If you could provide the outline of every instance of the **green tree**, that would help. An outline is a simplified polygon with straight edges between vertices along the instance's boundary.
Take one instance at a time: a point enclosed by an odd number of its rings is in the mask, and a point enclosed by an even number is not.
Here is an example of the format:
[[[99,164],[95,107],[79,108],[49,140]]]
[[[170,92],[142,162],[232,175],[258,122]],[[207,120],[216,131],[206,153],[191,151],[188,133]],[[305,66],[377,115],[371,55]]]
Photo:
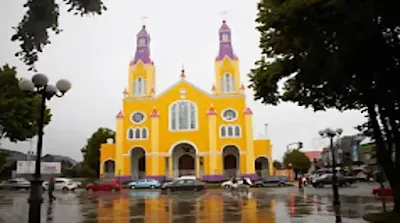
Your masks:
[[[286,168],[288,168],[290,163],[292,164],[292,168],[294,169],[296,173],[300,172],[304,173],[308,172],[308,171],[311,166],[311,162],[305,153],[301,152],[299,149],[295,149],[293,150],[285,153],[283,159],[283,163]]]
[[[27,10],[21,21],[15,29],[16,31],[10,40],[20,42],[20,50],[16,54],[31,70],[34,69],[34,65],[38,60],[38,55],[46,45],[50,44],[49,37],[49,31],[58,35],[61,31],[58,22],[60,14],[59,5],[55,0],[27,0],[23,7],[27,9]],[[68,11],[80,16],[89,15],[100,15],[106,8],[102,0],[62,0],[67,5]]]
[[[257,20],[259,24],[258,29],[261,34],[260,46],[263,54],[260,60],[256,62],[256,68],[250,72],[251,86],[255,91],[255,99],[261,99],[263,103],[277,105],[281,100],[294,102],[301,106],[310,107],[317,111],[335,108],[341,111],[353,109],[360,110],[367,114],[368,122],[358,127],[361,131],[375,139],[377,156],[378,161],[383,168],[393,189],[394,197],[394,211],[400,214],[400,179],[395,175],[400,169],[400,162],[393,162],[400,159],[400,89],[397,85],[397,77],[400,72],[400,41],[399,36],[400,18],[396,9],[400,6],[400,2],[371,0],[372,1],[350,1],[334,0],[330,1],[314,0],[310,1],[294,0],[261,0],[258,6],[259,11]],[[283,81],[283,91],[278,87]],[[396,157],[392,159],[393,150]]]
[[[38,126],[37,121],[39,120],[40,112],[40,105],[41,99],[38,97],[33,97],[23,92],[19,89],[16,68],[5,65],[0,68],[0,138],[7,138],[13,142],[22,141],[34,137],[38,131]],[[51,119],[50,109],[46,110],[44,125],[47,125]]]
[[[83,170],[87,176],[94,177],[98,177],[100,173],[100,148],[101,144],[106,143],[107,139],[111,138],[115,139],[115,133],[113,130],[106,128],[99,128],[96,132],[95,131],[89,139],[88,139],[86,144],[81,150],[84,159],[83,164]]]
[[[283,166],[282,162],[278,161],[279,160],[274,160],[273,163],[273,167],[276,169],[282,169],[283,167]]]

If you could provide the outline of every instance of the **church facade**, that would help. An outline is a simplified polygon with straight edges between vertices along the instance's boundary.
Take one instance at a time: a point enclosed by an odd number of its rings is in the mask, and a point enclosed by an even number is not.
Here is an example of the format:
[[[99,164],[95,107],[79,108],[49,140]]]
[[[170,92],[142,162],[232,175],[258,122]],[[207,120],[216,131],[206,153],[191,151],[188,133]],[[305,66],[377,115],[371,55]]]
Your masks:
[[[122,181],[134,180],[145,177],[163,180],[174,178],[184,175],[195,175],[205,181],[216,182],[235,176],[246,176],[252,179],[272,174],[272,155],[270,139],[253,139],[253,128],[252,111],[246,105],[245,87],[241,84],[238,58],[234,53],[231,40],[231,30],[224,20],[219,30],[219,51],[215,61],[215,82],[209,93],[197,87],[186,79],[186,75],[183,68],[176,83],[163,92],[156,94],[155,84],[156,80],[155,66],[150,57],[150,36],[144,25],[137,35],[137,47],[135,55],[129,66],[128,86],[123,93],[122,105],[123,109],[116,115],[116,132],[115,139],[101,145],[100,152],[100,178],[118,177]]]

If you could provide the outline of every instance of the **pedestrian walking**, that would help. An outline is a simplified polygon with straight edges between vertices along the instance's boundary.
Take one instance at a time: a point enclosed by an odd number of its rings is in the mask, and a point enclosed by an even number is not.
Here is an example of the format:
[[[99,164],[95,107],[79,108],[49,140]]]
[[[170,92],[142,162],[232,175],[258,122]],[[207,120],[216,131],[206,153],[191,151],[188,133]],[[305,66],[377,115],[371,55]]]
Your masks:
[[[49,202],[53,202],[51,201],[56,200],[56,198],[53,194],[53,192],[55,188],[55,181],[54,176],[50,176],[49,182],[48,185],[48,190]]]
[[[303,191],[303,176],[299,176],[298,179],[298,185],[299,191]]]

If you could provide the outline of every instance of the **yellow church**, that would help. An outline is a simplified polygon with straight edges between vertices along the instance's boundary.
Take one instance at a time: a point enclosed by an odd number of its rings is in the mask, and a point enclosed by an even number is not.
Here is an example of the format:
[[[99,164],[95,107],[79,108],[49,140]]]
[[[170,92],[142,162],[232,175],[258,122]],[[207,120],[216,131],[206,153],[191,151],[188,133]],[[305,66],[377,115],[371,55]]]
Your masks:
[[[155,66],[150,57],[150,36],[144,25],[137,35],[137,46],[135,55],[129,66],[128,81],[127,89],[123,92],[122,109],[116,116],[116,133],[115,140],[110,139],[100,147],[100,178],[116,177],[121,181],[129,181],[144,177],[157,179],[162,181],[172,179],[184,175],[195,175],[204,181],[211,182],[219,182],[234,176],[241,176],[255,179],[272,174],[272,155],[270,139],[254,139],[253,130],[252,110],[246,106],[245,88],[240,79],[239,59],[234,53],[231,40],[232,31],[224,20],[218,32],[219,50],[214,62],[215,68],[215,82],[212,86],[211,92],[207,92],[197,87],[187,79],[184,68],[176,78],[177,82],[164,91],[157,94],[155,89],[156,77]]]

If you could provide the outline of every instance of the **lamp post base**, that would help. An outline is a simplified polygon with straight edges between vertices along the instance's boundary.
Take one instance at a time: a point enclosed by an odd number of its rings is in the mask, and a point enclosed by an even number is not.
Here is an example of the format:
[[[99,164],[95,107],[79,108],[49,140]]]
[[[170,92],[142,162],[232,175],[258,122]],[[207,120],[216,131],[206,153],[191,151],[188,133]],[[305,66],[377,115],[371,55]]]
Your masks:
[[[41,221],[41,204],[43,203],[42,190],[42,182],[44,182],[40,179],[35,179],[31,181],[31,183],[30,196],[28,200],[29,206],[29,223],[40,223]]]

